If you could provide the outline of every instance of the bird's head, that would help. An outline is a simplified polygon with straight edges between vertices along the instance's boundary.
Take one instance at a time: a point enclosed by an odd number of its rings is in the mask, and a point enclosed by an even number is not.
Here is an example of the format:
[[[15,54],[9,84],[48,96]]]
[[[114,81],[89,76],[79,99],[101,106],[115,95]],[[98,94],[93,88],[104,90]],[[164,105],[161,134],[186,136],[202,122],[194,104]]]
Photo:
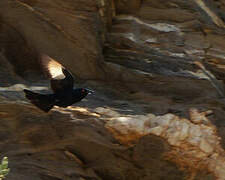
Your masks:
[[[89,94],[93,94],[95,92],[91,90],[86,88],[80,88],[81,94],[85,95]]]

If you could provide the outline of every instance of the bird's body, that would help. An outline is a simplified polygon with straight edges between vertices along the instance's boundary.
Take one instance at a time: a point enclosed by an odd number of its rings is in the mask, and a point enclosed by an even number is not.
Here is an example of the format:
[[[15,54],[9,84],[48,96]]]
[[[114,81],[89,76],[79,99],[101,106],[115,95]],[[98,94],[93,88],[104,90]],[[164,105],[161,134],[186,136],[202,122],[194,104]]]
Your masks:
[[[53,106],[66,107],[71,105],[82,100],[84,98],[90,93],[94,92],[85,88],[79,88],[73,89],[73,77],[69,71],[65,69],[62,65],[57,62],[49,57],[45,55],[43,55],[41,59],[41,63],[47,71],[48,74],[51,80],[51,87],[54,93],[52,94],[42,94],[36,93],[26,89],[24,89],[25,94],[26,98],[30,100],[31,102],[32,103],[42,110],[46,112],[48,112]]]
[[[83,93],[82,92],[82,88],[77,88],[79,89],[75,89],[64,91],[66,92],[61,92],[54,94],[52,94],[52,95],[55,100],[55,105],[62,107],[66,107],[71,105],[82,100],[87,94]]]

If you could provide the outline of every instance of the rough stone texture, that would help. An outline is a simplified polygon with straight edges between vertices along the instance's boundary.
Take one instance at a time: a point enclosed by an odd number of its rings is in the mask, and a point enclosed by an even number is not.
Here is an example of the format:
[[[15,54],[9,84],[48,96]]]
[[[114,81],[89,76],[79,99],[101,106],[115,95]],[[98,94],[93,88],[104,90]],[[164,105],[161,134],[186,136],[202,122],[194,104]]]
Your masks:
[[[16,47],[9,42],[8,41],[4,42],[2,46],[7,49],[7,56],[11,56],[9,59],[15,64],[24,64],[29,69],[29,63],[31,63],[29,59],[23,59],[23,57],[18,57],[15,49],[19,47],[26,58],[34,59],[38,56],[34,52],[39,52],[46,53],[62,62],[65,66],[69,67],[69,69],[80,77],[92,79],[101,78],[102,74],[99,68],[99,63],[102,59],[99,35],[101,28],[99,15],[97,9],[98,5],[96,1],[69,1],[65,2],[60,0],[56,1],[20,1],[2,0],[0,4],[1,11],[0,16],[2,20],[1,23],[9,29],[14,30],[14,43]],[[18,72],[22,71],[21,67],[16,66]],[[35,49],[32,54],[29,49]],[[4,34],[10,34],[8,31]],[[8,44],[13,47],[7,47]],[[16,44],[20,40],[20,44]],[[25,53],[26,49],[29,53]]]
[[[9,157],[10,172],[6,179],[13,180],[19,179],[56,180],[64,179],[135,180],[160,180],[164,179],[179,180],[225,180],[225,122],[224,80],[225,40],[224,31],[225,5],[223,0],[195,0],[191,1],[181,0],[114,0],[109,1],[77,0],[64,1],[60,0],[0,0],[0,77],[1,81],[0,92],[0,155]],[[43,78],[38,59],[40,53],[45,53],[58,60],[78,77],[87,81],[81,81],[78,85],[94,89],[96,94],[79,103],[66,109],[56,107],[48,114],[43,113],[26,101],[21,89],[26,88],[46,93],[48,84]]]
[[[176,165],[163,159],[163,154],[168,151],[169,146],[164,143],[162,139],[152,136],[147,136],[143,139],[134,147],[128,147],[120,145],[111,135],[104,126],[104,121],[99,120],[101,114],[94,114],[81,108],[79,109],[73,108],[66,110],[56,109],[49,114],[42,113],[30,105],[18,103],[5,103],[0,105],[1,111],[1,128],[1,145],[1,153],[9,157],[11,171],[7,179],[67,179],[108,179],[147,179],[151,178],[158,179],[167,179],[168,175],[170,179],[183,179],[184,173],[177,169]],[[160,169],[164,169],[164,173],[160,173]],[[170,176],[171,171],[177,172]]]

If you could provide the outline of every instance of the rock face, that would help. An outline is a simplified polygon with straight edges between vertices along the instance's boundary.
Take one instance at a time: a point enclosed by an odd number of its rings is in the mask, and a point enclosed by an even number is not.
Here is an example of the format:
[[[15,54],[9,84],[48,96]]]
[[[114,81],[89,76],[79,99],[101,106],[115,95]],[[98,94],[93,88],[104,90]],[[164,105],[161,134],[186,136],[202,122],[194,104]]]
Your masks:
[[[98,63],[102,59],[99,34],[99,29],[101,29],[100,20],[97,10],[97,3],[93,1],[69,1],[65,3],[61,0],[57,1],[12,1],[4,0],[0,2],[1,10],[1,18],[2,30],[5,37],[10,39],[3,42],[2,45],[6,50],[10,60],[16,65],[16,70],[19,72],[23,71],[21,65],[24,64],[28,68],[35,67],[35,57],[37,60],[37,52],[47,53],[51,56],[62,61],[64,65],[69,67],[74,73],[84,78],[94,79],[101,77],[101,72]],[[79,71],[74,71],[73,69],[77,69]],[[18,57],[19,53],[22,57]]]
[[[0,155],[9,157],[10,172],[6,179],[11,180],[23,179],[46,180],[76,180],[141,180],[158,179],[225,180],[225,126],[224,75],[225,45],[224,32],[225,6],[222,0],[215,1],[195,0],[191,1],[175,0],[164,1],[160,0],[114,0],[109,1],[101,0],[97,1],[89,0],[45,0],[0,0],[0,77],[1,81],[0,92]],[[49,82],[45,80],[39,63],[39,53],[45,53],[61,62],[67,68],[79,79],[84,79],[77,85],[94,89],[96,93],[92,96],[88,96],[85,100],[66,109],[56,107],[47,114],[42,112],[28,102],[24,97],[22,89],[27,88],[45,93]]]

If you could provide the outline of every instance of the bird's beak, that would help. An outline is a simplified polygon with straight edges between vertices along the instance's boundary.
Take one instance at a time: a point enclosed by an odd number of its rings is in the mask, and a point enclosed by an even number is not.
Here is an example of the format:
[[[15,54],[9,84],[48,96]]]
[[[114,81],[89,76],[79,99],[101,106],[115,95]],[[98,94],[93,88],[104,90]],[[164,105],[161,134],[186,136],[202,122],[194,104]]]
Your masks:
[[[88,90],[88,94],[93,94],[95,92],[92,90]]]

